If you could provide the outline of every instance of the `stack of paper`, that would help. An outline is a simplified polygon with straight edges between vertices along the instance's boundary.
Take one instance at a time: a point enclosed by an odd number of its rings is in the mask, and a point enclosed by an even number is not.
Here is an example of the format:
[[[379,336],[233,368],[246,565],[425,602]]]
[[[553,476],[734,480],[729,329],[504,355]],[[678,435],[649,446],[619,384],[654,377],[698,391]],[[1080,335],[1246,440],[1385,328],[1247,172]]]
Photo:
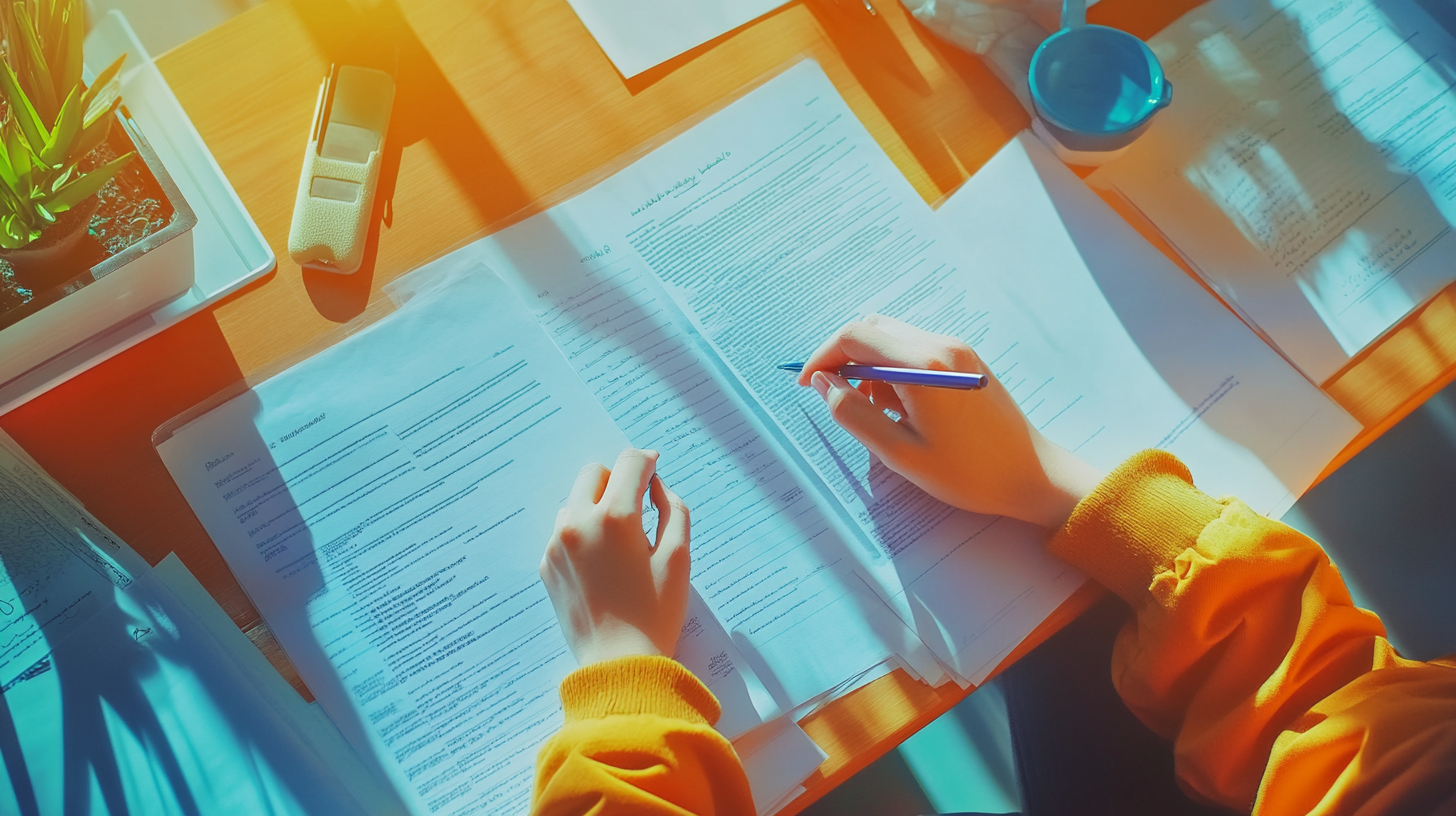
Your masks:
[[[15,813],[254,813],[390,816],[403,812],[389,790],[379,787],[330,723],[301,701],[174,558],[165,568],[165,583],[0,433],[0,622],[7,647],[0,656],[0,716],[5,732],[5,783],[0,786],[0,812]],[[216,634],[229,631],[234,642],[226,647]],[[188,603],[168,589],[167,583],[180,587]]]
[[[720,730],[738,741],[764,811],[784,800],[822,756],[792,723],[798,716],[900,665],[927,682],[977,683],[1084,580],[1042,550],[1045,530],[947,508],[883,466],[831,421],[820,399],[773,365],[803,357],[841,323],[876,310],[970,340],[1039,429],[1103,469],[1144,447],[1166,447],[1190,463],[1201,485],[1273,513],[1289,504],[1359,427],[1232,315],[1136,235],[1030,139],[1018,138],[936,214],[915,193],[812,62],[803,62],[586,193],[424,267],[390,288],[399,310],[307,361],[172,429],[158,448],[178,484],[326,711],[413,807],[447,815],[477,806],[524,810],[536,748],[561,722],[556,685],[574,666],[536,569],[555,514],[582,462],[610,463],[627,443],[660,450],[659,473],[693,508],[693,605],[677,654],[725,703]]]

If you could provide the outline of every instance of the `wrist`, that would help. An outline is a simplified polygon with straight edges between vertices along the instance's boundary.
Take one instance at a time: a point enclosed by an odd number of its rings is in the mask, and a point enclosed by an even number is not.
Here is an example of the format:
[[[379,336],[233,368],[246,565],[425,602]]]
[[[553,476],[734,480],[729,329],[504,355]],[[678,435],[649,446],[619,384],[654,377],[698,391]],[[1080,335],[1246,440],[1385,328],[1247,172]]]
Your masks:
[[[628,657],[643,657],[668,656],[642,632],[632,627],[621,627],[602,630],[597,632],[577,644],[574,650],[579,666],[584,667]]]
[[[1042,437],[1037,440],[1038,455],[1046,482],[1031,518],[1024,519],[1054,531],[1064,526],[1079,503],[1094,491],[1105,475],[1074,454]]]

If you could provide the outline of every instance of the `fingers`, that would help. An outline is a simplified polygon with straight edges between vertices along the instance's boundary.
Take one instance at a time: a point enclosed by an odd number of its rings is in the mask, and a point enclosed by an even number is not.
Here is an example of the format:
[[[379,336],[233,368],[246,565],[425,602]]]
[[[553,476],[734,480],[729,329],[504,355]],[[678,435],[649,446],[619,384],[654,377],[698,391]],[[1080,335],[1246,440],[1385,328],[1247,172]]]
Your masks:
[[[607,511],[618,516],[641,515],[642,499],[655,472],[655,466],[658,456],[657,452],[628,448],[621,453],[611,471],[601,499]]]
[[[658,521],[655,546],[655,551],[687,546],[690,536],[690,522],[688,508],[681,498],[667,488],[660,478],[654,476],[651,482],[651,499],[658,512]]]
[[[878,326],[866,320],[852,322],[842,327],[832,335],[806,360],[799,379],[801,385],[808,385],[815,371],[834,371],[844,364],[851,362],[874,365],[900,365],[909,366],[914,364],[895,360],[894,339]]]
[[[868,395],[877,408],[891,410],[903,417],[907,416],[908,412],[898,393],[891,384],[877,381],[861,381],[861,391],[865,392],[863,386],[869,385]]]
[[[608,482],[610,471],[599,463],[590,463],[582,467],[570,491],[567,502],[567,507],[576,512],[584,512],[600,501]]]
[[[651,499],[658,512],[658,523],[655,547],[651,557],[654,571],[658,577],[658,586],[664,586],[671,581],[686,583],[689,571],[690,514],[685,503],[664,485],[660,478],[654,476],[651,481]]]
[[[814,374],[810,382],[825,400],[834,420],[882,460],[892,466],[901,460],[906,449],[917,444],[918,439],[912,432],[887,416],[862,393],[852,387],[839,375],[820,371]]]
[[[889,317],[873,315],[863,320],[849,323],[837,331],[821,345],[805,363],[799,379],[801,386],[809,383],[815,371],[834,371],[846,363],[908,367],[913,368],[962,370],[977,367],[979,362],[969,347],[955,338],[929,333]]]

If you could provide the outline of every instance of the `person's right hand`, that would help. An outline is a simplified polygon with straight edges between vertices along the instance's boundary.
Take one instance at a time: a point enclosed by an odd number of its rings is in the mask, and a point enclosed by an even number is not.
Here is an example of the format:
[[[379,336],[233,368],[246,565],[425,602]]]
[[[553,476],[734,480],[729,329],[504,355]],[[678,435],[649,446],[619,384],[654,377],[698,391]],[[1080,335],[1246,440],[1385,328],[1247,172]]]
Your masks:
[[[1081,459],[1046,439],[1023,415],[1015,401],[968,345],[954,338],[928,333],[892,318],[876,315],[846,325],[829,338],[806,362],[799,383],[813,386],[826,401],[833,418],[888,466],[942,501],[978,513],[1008,516],[1051,528],[1061,527],[1076,505],[1098,484],[1102,475]],[[984,390],[970,391],[863,381],[857,390],[834,372],[846,363],[982,373],[992,378]],[[883,412],[887,408],[901,416],[897,422]]]

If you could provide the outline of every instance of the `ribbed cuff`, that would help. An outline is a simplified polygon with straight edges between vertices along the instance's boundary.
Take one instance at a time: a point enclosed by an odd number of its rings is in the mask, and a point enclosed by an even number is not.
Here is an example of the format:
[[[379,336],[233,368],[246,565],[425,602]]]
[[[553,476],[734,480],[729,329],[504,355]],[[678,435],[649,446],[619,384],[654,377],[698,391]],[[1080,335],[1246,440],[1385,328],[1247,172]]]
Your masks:
[[[711,725],[716,723],[721,713],[720,705],[712,693],[693,675],[674,659],[658,656],[632,656],[598,663],[574,671],[561,682],[560,691],[567,722],[619,715],[652,714]]]
[[[1079,503],[1066,524],[1047,545],[1053,554],[1074,565],[1135,606],[1147,595],[1153,576],[1170,567],[1175,557],[1194,545],[1206,525],[1220,516],[1223,506],[1193,486],[1191,474],[1179,459],[1163,451],[1147,450],[1132,456],[1105,478],[1094,491]]]

